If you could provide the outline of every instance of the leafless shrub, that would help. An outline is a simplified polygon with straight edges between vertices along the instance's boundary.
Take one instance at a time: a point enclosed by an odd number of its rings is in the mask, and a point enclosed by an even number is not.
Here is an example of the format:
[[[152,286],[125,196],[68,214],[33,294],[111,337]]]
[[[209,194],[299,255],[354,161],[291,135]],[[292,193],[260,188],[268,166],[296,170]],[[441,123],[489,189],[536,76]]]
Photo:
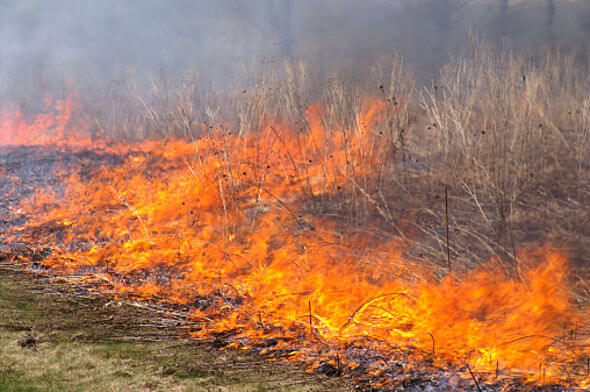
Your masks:
[[[263,68],[253,82],[225,94],[201,89],[194,74],[176,81],[164,73],[149,77],[141,89],[133,71],[119,90],[112,90],[111,103],[95,121],[105,133],[134,139],[146,137],[202,137],[219,128],[226,136],[217,176],[227,235],[239,233],[238,218],[247,204],[241,191],[249,186],[265,187],[264,154],[246,158],[245,145],[254,143],[257,152],[269,148],[261,130],[273,124],[286,124],[300,136],[310,131],[308,108],[320,104],[323,130],[320,156],[323,178],[334,178],[337,173],[345,173],[343,183],[321,182],[321,192],[310,183],[292,198],[301,200],[299,213],[325,214],[341,224],[345,230],[370,230],[374,236],[406,236],[413,244],[412,256],[446,264],[443,193],[445,186],[449,188],[449,217],[453,263],[467,270],[495,255],[517,276],[520,270],[518,249],[536,241],[552,241],[570,247],[579,259],[590,244],[588,205],[590,198],[590,78],[573,56],[551,52],[533,63],[511,50],[508,45],[498,48],[474,38],[471,47],[449,61],[432,85],[418,92],[415,79],[398,54],[375,65],[369,83],[358,83],[333,75],[320,83],[319,76],[302,63],[287,63],[282,69],[275,64]],[[330,161],[335,134],[344,134],[349,152],[361,138],[373,138],[360,153],[338,168]],[[362,118],[366,105],[382,105],[381,115],[367,131]],[[305,149],[300,150],[302,161],[295,170],[307,171]],[[247,176],[235,177],[235,172],[248,165]]]
[[[582,116],[584,103],[588,98],[588,76],[576,70],[574,59],[549,53],[541,63],[530,63],[506,47],[498,49],[479,41],[472,51],[451,61],[442,72],[440,83],[423,93],[422,105],[431,123],[427,128],[427,133],[434,142],[431,146],[431,162],[440,166],[435,175],[454,189],[454,229],[457,239],[455,246],[458,254],[469,255],[469,251],[478,241],[490,247],[483,258],[487,258],[489,253],[504,254],[518,270],[517,248],[530,241],[533,231],[537,238],[549,238],[552,231],[559,230],[562,223],[546,216],[548,203],[558,203],[563,208],[579,209],[569,203],[574,199],[578,202],[587,202],[587,195],[581,196],[580,190],[588,187],[587,178],[579,169],[589,151],[582,118],[575,119],[577,113]],[[553,226],[547,226],[545,218],[549,218]]]

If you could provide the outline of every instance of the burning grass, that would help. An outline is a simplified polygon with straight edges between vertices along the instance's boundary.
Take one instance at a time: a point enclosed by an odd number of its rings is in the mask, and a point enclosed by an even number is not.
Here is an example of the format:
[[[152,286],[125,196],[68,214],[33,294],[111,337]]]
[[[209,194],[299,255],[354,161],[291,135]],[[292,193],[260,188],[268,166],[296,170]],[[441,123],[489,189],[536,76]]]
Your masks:
[[[449,64],[438,84],[418,95],[398,58],[388,73],[376,69],[377,89],[371,96],[335,78],[327,83],[319,103],[305,98],[306,73],[289,67],[283,84],[266,80],[244,100],[229,103],[238,119],[206,105],[206,121],[197,121],[185,98],[177,100],[177,121],[186,120],[180,133],[192,134],[192,142],[174,135],[125,143],[112,141],[68,143],[61,126],[37,127],[41,120],[5,120],[2,130],[10,144],[30,144],[35,132],[54,132],[64,143],[55,152],[61,157],[65,147],[76,159],[51,171],[59,183],[36,189],[34,195],[10,206],[10,222],[27,221],[4,235],[10,243],[24,242],[49,250],[41,256],[20,255],[23,260],[92,281],[96,289],[116,295],[185,308],[196,325],[190,333],[195,337],[215,337],[217,347],[252,348],[273,357],[303,361],[318,371],[364,379],[384,387],[409,386],[416,382],[436,387],[505,389],[552,385],[579,389],[588,386],[588,279],[587,262],[588,228],[590,120],[587,74],[575,72],[575,63],[549,56],[541,64],[531,65],[508,51],[497,52],[483,44],[477,52]],[[142,100],[149,113],[136,125],[139,135],[171,113],[171,107],[152,107]],[[19,170],[5,165],[7,187],[19,182]],[[77,134],[86,131],[67,119],[56,121]],[[59,117],[69,105],[58,103],[50,112]],[[448,218],[444,206],[444,188],[449,189]],[[445,241],[447,217],[450,235],[449,249]]]
[[[254,353],[222,352],[213,350],[206,344],[186,339],[184,323],[161,318],[160,314],[151,309],[134,306],[130,303],[114,301],[106,295],[94,295],[79,286],[74,290],[62,279],[49,278],[38,273],[25,273],[3,267],[0,272],[0,389],[7,392],[26,391],[36,392],[89,390],[96,391],[208,391],[262,391],[271,390],[290,391],[331,390],[338,391],[347,390],[348,386],[338,380],[306,374],[289,365],[266,362]]]

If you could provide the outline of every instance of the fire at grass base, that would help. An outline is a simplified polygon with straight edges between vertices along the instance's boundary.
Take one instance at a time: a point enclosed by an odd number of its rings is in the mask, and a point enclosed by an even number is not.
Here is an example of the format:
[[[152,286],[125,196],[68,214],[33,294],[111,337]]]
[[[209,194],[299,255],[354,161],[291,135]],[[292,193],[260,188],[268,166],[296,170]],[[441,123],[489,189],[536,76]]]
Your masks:
[[[590,348],[587,283],[576,264],[568,262],[568,251],[538,238],[524,246],[475,266],[458,265],[456,261],[416,255],[431,238],[417,228],[424,215],[395,206],[408,204],[403,190],[426,175],[424,169],[403,167],[392,155],[391,135],[382,133],[380,125],[400,116],[389,99],[365,99],[349,128],[331,128],[324,118],[327,108],[317,103],[306,108],[304,129],[297,129],[285,121],[262,122],[258,128],[247,132],[224,127],[203,126],[201,136],[192,142],[174,138],[125,143],[91,140],[84,126],[72,120],[76,104],[72,100],[49,102],[43,113],[30,118],[18,112],[4,112],[0,124],[4,141],[0,159],[2,178],[2,258],[31,269],[40,269],[67,276],[125,300],[131,298],[169,306],[170,314],[181,309],[197,325],[191,333],[195,339],[213,337],[216,348],[254,349],[272,358],[306,363],[310,369],[330,375],[351,377],[371,388],[389,390],[582,390],[590,385]],[[393,177],[398,185],[394,188],[387,181]],[[388,189],[396,189],[399,194],[384,194]],[[487,217],[475,196],[475,204]]]

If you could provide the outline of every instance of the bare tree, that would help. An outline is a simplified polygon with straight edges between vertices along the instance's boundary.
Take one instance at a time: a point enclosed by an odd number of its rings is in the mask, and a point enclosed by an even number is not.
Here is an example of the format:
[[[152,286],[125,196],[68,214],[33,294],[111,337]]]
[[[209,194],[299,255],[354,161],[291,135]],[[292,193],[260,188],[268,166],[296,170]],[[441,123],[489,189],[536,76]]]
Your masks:
[[[555,1],[553,0],[547,0],[547,31],[550,42],[552,46],[554,46],[556,37],[555,38],[554,25],[555,14],[556,12]]]
[[[508,27],[509,23],[508,19],[509,9],[509,0],[499,0],[501,1],[500,6],[500,16],[498,31],[502,36],[504,36],[508,35]]]
[[[272,39],[276,41],[279,46],[282,55],[286,57],[292,57],[294,41],[292,27],[292,4],[291,0],[267,0],[267,14],[269,19],[270,33]]]
[[[501,0],[501,6],[500,10],[502,18],[505,20],[508,12],[509,6],[509,0]]]

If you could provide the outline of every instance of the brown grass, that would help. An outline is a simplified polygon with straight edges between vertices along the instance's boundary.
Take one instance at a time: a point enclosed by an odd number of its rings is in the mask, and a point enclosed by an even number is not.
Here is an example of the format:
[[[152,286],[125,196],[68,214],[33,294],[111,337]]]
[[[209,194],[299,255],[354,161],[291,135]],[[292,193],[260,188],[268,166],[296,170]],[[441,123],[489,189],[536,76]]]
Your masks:
[[[351,81],[335,76],[324,79],[301,63],[288,63],[282,68],[269,62],[263,63],[255,80],[227,94],[201,88],[195,75],[178,79],[164,74],[148,77],[149,88],[139,88],[135,73],[108,98],[99,100],[112,106],[95,107],[93,113],[99,133],[130,139],[177,136],[197,139],[214,127],[223,127],[244,140],[270,121],[287,121],[300,133],[310,130],[305,110],[310,105],[320,101],[325,109],[323,121],[327,128],[326,141],[341,128],[358,133],[358,120],[365,97],[377,97],[387,102],[386,117],[373,130],[383,135],[378,163],[358,162],[373,174],[369,177],[351,169],[348,183],[319,197],[304,193],[299,195],[305,208],[300,212],[328,214],[348,229],[367,230],[378,236],[403,236],[413,241],[413,257],[439,265],[443,274],[446,257],[445,219],[442,195],[445,187],[449,188],[449,217],[453,263],[465,271],[496,256],[516,276],[519,269],[518,250],[531,244],[547,242],[569,249],[579,266],[587,259],[586,251],[590,246],[590,146],[590,77],[574,56],[551,52],[533,61],[512,51],[508,45],[499,48],[473,37],[471,46],[449,60],[429,86],[421,88],[399,54],[377,63],[369,80]],[[230,179],[228,187],[218,190],[223,195],[227,232],[237,231],[229,210],[240,210],[238,183]],[[232,175],[230,168],[240,164],[240,151],[230,151],[229,143],[221,169]],[[262,174],[253,167],[253,181],[264,185]]]
[[[218,351],[206,343],[181,338],[187,331],[181,326],[171,324],[163,328],[158,323],[158,315],[144,308],[138,308],[124,302],[111,301],[108,296],[86,295],[81,291],[75,292],[58,280],[20,271],[0,269],[0,384],[0,390],[9,392],[26,391],[36,392],[65,391],[247,391],[339,391],[352,389],[346,381],[303,372],[290,364],[274,363],[252,352]]]

